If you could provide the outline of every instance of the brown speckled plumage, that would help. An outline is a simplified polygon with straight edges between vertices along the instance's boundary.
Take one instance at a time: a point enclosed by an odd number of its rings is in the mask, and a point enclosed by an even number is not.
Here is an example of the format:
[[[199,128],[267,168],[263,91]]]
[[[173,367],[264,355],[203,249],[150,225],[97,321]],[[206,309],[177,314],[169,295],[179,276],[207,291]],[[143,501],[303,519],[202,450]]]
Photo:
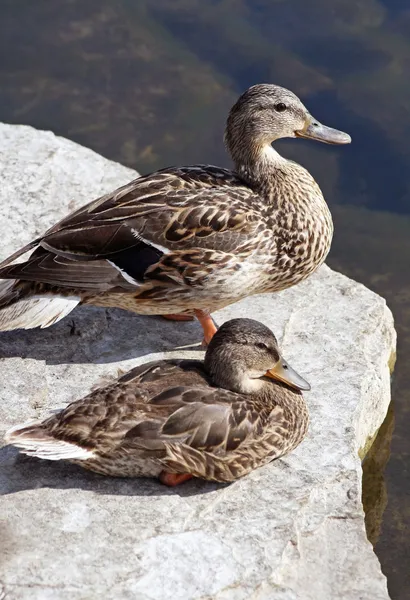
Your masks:
[[[281,290],[305,279],[324,261],[330,248],[333,229],[331,216],[318,185],[303,167],[280,156],[270,145],[273,140],[283,137],[303,136],[335,143],[347,143],[348,136],[314,122],[307,110],[293,93],[274,85],[258,85],[244,93],[230,112],[225,135],[226,144],[235,164],[234,171],[206,165],[164,169],[136,180],[74,212],[2,264],[0,277],[15,280],[0,287],[0,330],[22,327],[47,326],[65,316],[79,302],[103,306],[114,306],[143,314],[192,313],[194,309],[213,311],[252,294]],[[26,262],[16,265],[8,263],[31,249],[36,249]],[[63,305],[66,297],[71,297],[70,305]]]
[[[7,433],[6,440],[28,454],[52,460],[65,459],[102,474],[118,476],[158,476],[163,471],[171,473],[187,473],[204,479],[229,482],[272,460],[289,452],[303,440],[308,426],[308,409],[300,391],[263,375],[268,371],[276,377],[286,375],[287,381],[306,390],[309,385],[289,367],[280,356],[275,338],[268,328],[250,319],[235,319],[224,324],[211,341],[204,362],[189,360],[156,361],[135,368],[110,385],[98,389],[39,424],[16,427]]]

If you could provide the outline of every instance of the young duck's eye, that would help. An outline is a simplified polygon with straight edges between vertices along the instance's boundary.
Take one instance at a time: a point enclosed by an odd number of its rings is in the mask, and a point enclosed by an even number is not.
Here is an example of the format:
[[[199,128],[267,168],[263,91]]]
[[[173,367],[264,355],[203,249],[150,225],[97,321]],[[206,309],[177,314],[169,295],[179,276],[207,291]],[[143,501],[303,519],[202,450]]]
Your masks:
[[[261,349],[267,350],[268,348],[266,344],[261,342],[257,343],[256,342],[256,346]]]
[[[287,108],[286,104],[282,103],[276,103],[274,107],[277,112],[282,112],[286,110]]]

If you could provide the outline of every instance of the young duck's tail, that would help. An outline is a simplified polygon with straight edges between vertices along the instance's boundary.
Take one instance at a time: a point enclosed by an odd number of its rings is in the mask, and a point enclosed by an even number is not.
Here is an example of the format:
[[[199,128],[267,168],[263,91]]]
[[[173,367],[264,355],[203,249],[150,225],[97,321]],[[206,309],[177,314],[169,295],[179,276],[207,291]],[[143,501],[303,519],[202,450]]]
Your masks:
[[[15,446],[23,453],[27,455],[49,460],[85,460],[93,457],[93,452],[75,444],[55,438],[47,429],[44,424],[36,422],[31,424],[22,425],[18,425],[8,430],[5,435],[5,439],[6,443]]]

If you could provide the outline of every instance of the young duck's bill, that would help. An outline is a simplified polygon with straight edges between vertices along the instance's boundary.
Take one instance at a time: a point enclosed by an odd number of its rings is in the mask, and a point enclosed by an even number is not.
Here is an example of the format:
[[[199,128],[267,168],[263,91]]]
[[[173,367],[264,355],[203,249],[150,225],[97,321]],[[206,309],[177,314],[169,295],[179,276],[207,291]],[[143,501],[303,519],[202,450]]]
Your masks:
[[[351,143],[351,138],[349,134],[326,126],[316,120],[311,116],[310,114],[306,120],[305,127],[301,130],[295,131],[296,137],[306,138],[330,144],[339,145]]]
[[[309,391],[311,388],[310,384],[303,378],[281,357],[272,369],[268,370],[265,374],[266,377],[277,380],[283,382],[296,389],[302,391]]]

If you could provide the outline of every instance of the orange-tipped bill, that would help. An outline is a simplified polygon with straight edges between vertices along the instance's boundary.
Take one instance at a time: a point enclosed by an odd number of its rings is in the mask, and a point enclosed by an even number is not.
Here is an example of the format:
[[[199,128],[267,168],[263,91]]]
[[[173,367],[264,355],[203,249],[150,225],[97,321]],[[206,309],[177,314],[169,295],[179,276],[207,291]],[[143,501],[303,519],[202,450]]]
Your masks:
[[[294,388],[298,390],[309,391],[311,388],[310,384],[303,378],[293,369],[290,366],[283,358],[280,358],[274,367],[266,372],[265,376],[285,383]]]

